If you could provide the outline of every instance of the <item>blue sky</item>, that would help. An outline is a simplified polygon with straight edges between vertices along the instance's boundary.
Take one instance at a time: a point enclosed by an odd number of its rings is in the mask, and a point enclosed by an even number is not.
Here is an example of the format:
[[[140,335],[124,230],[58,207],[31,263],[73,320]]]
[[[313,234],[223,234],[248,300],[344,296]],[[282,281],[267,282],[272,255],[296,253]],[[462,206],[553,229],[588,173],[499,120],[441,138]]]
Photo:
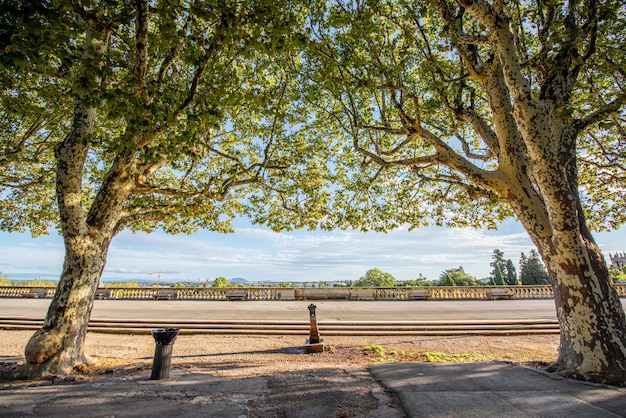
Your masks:
[[[517,266],[521,251],[528,253],[533,246],[523,228],[515,221],[507,221],[496,231],[428,227],[411,231],[397,230],[386,233],[366,233],[355,231],[274,233],[270,230],[239,221],[234,234],[221,234],[202,231],[193,235],[168,235],[158,232],[152,234],[123,232],[113,239],[103,277],[104,281],[156,279],[156,273],[161,272],[161,281],[200,281],[221,276],[229,278],[242,277],[250,281],[274,280],[279,281],[305,281],[358,280],[368,269],[378,268],[392,274],[399,280],[416,278],[420,272],[429,279],[436,279],[443,270],[463,266],[466,272],[479,278],[489,275],[492,250],[499,247]],[[28,235],[0,232],[0,272],[16,280],[38,278],[57,280],[63,263],[63,243],[59,236],[47,236],[34,239]],[[626,251],[626,228],[608,233],[595,233],[596,239],[605,254]]]

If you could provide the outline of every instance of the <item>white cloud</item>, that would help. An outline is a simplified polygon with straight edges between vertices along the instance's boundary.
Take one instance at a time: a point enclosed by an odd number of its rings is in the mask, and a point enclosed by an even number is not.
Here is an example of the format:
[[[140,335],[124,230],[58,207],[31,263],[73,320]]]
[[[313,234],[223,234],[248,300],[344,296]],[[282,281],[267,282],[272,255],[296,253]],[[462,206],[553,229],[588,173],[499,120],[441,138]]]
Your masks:
[[[60,271],[63,262],[64,254],[64,250],[62,245],[51,245],[48,243],[39,246],[32,242],[22,242],[18,243],[8,243],[11,245],[0,245],[1,262],[6,272],[15,271],[31,270],[35,272],[39,271],[54,270]]]
[[[459,253],[464,247],[458,244],[450,245],[457,237],[445,230],[435,232],[420,230],[409,233],[403,230],[393,231],[387,234],[367,234],[357,231],[325,233],[304,233],[280,234],[258,228],[247,228],[235,235],[203,234],[199,236],[170,236],[160,233],[146,234],[125,232],[116,237],[111,246],[105,277],[120,279],[125,276],[130,279],[148,278],[148,273],[162,271],[163,278],[178,279],[224,275],[228,277],[242,276],[252,280],[274,279],[281,280],[310,280],[357,279],[369,268],[380,268],[393,273],[399,278],[413,278],[424,269],[437,269],[435,273],[445,268],[456,266],[468,258]],[[29,263],[34,259],[51,261],[43,264],[43,269],[53,269],[58,275],[63,255],[61,243],[39,245],[36,240],[22,245],[17,254],[29,254],[23,258],[23,263],[16,263],[20,257],[10,257],[14,261],[9,267],[19,270],[36,268]],[[462,241],[477,241],[482,235],[472,232],[470,237],[462,237]],[[450,247],[455,248],[455,252],[450,252]]]
[[[104,276],[106,280],[149,279],[148,273],[161,273],[161,280],[192,280],[219,277],[243,277],[249,280],[291,280],[308,281],[331,280],[356,280],[372,267],[392,273],[399,280],[416,278],[420,273],[431,279],[436,279],[443,270],[463,266],[466,272],[480,278],[489,275],[492,252],[497,247],[517,265],[520,252],[527,252],[534,246],[526,234],[516,222],[505,222],[499,231],[437,228],[433,227],[414,230],[399,229],[385,233],[364,233],[360,231],[308,232],[276,233],[270,230],[246,225],[233,234],[221,234],[202,231],[198,234],[171,236],[158,232],[152,234],[123,232],[113,239]],[[58,276],[63,262],[63,244],[59,237],[33,239],[25,235],[0,233],[0,266],[4,273],[44,273]],[[607,234],[597,234],[598,241],[605,252],[626,251],[625,230]]]

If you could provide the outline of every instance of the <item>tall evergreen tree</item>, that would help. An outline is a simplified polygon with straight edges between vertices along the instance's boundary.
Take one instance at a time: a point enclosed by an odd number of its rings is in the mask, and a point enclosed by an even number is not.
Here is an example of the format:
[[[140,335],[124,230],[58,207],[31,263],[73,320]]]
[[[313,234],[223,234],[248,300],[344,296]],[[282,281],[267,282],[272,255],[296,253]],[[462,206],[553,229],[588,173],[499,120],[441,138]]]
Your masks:
[[[533,249],[532,249],[528,258],[522,251],[520,259],[520,279],[523,285],[549,285],[550,281],[549,276],[537,252]]]
[[[494,249],[492,257],[493,257],[493,261],[489,264],[493,269],[491,272],[491,282],[495,285],[516,285],[517,283],[516,271],[512,261],[504,258],[504,253],[498,249]]]
[[[517,285],[517,273],[512,260],[511,259],[507,259],[506,264],[506,274],[505,281],[506,279],[506,284],[512,286]]]

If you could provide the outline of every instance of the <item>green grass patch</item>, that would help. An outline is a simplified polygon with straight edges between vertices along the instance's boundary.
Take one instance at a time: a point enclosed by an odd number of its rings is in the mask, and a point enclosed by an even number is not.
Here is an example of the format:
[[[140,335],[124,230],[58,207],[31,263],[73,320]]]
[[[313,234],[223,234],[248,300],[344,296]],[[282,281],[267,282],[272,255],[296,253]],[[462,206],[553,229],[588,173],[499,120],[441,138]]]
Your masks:
[[[423,352],[425,362],[440,363],[454,363],[477,362],[491,361],[496,359],[499,357],[493,355],[487,356],[481,354],[475,353],[449,354],[441,352]]]
[[[373,360],[375,361],[384,361],[385,357],[385,351],[383,347],[378,345],[373,344],[365,347],[365,351],[376,353],[378,357]]]

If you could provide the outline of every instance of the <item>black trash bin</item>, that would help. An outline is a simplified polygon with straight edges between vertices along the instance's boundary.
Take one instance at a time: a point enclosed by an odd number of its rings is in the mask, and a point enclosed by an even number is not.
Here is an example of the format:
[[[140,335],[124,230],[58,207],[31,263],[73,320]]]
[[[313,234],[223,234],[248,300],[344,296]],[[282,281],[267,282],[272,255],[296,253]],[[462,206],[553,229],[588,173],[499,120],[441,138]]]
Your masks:
[[[177,328],[168,328],[164,329],[160,329],[152,330],[152,335],[156,343],[154,359],[152,369],[151,380],[158,380],[166,378],[169,378],[173,344],[180,330]]]

